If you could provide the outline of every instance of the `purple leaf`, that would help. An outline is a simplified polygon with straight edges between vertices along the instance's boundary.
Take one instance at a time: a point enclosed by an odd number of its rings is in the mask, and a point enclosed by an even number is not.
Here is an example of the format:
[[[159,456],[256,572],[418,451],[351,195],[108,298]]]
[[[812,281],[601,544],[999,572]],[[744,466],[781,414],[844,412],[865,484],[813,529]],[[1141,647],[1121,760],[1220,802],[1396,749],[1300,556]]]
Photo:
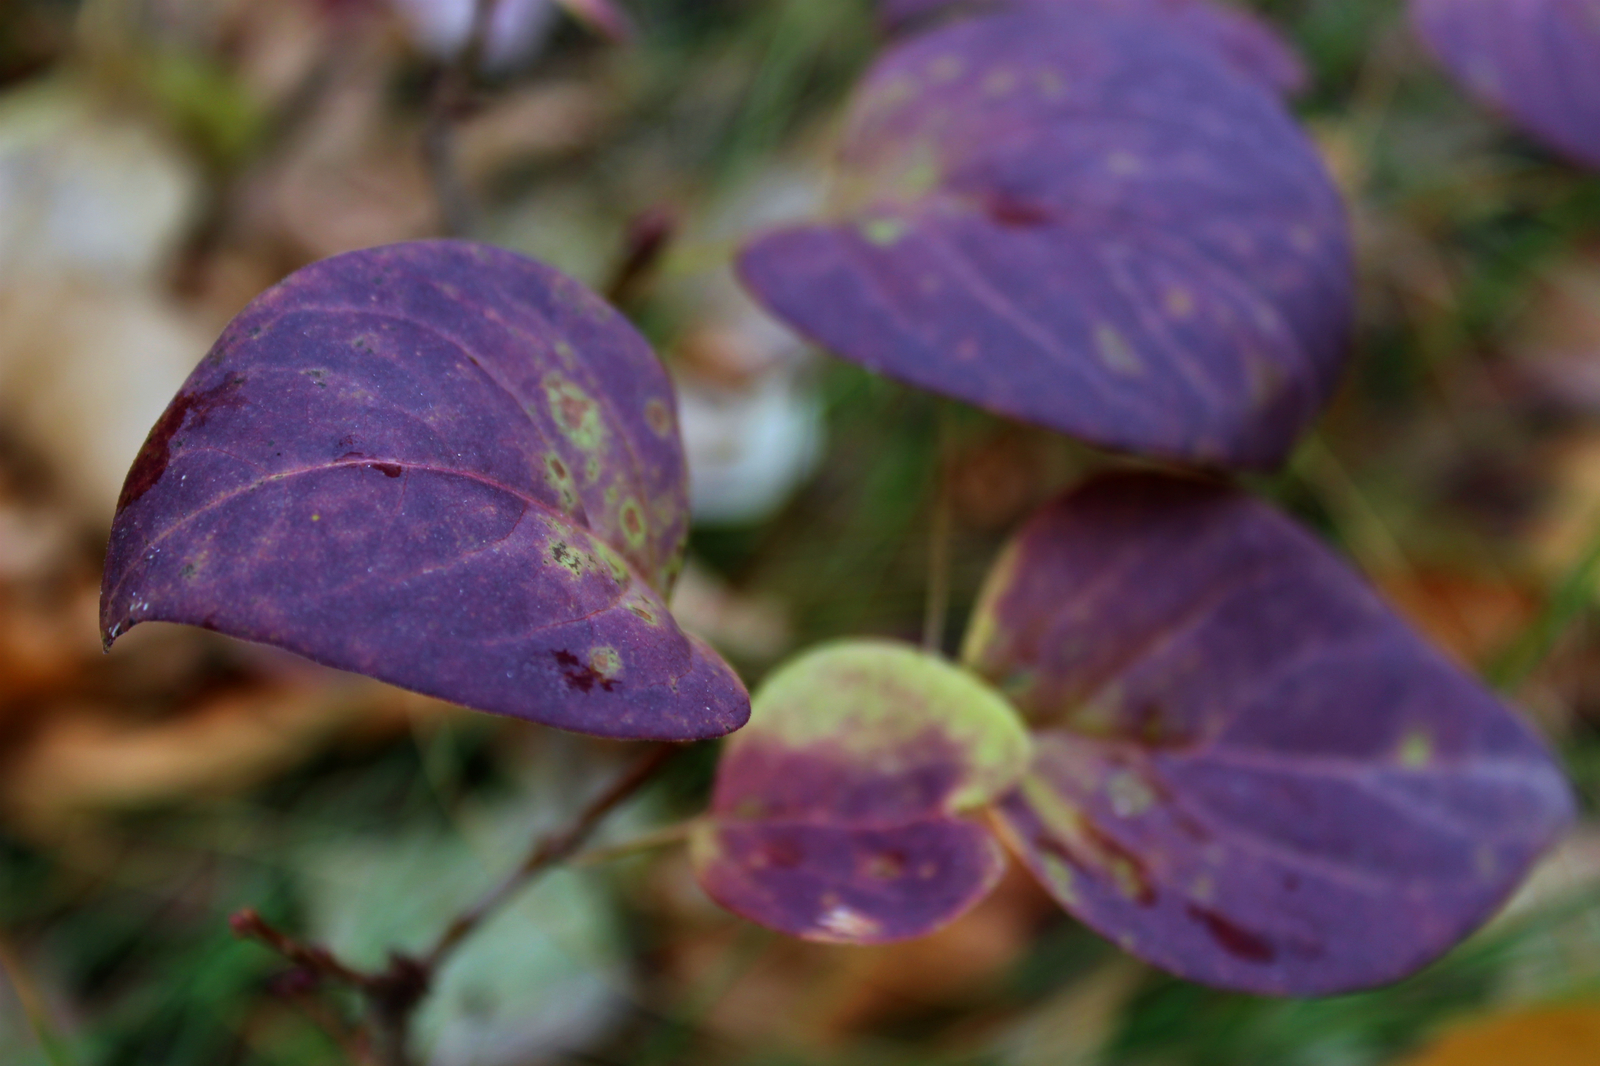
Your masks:
[[[1268,23],[1251,12],[1225,0],[986,0],[880,0],[879,8],[883,21],[891,30],[943,10],[975,9],[1034,4],[1099,3],[1167,20],[1186,35],[1206,43],[1239,72],[1255,78],[1279,93],[1293,95],[1303,91],[1308,79],[1306,69],[1296,51]]]
[[[1600,0],[1413,0],[1412,15],[1421,35],[1446,67],[1474,94],[1504,112],[1533,135],[1582,164],[1600,170]]]
[[[1014,786],[1028,766],[1029,741],[1019,719],[991,689],[959,668],[908,647],[884,642],[851,642],[815,650],[784,668],[757,691],[750,726],[729,742],[722,757],[709,818],[696,828],[692,852],[698,879],[709,894],[731,910],[768,927],[807,939],[862,944],[918,937],[952,921],[986,894],[1003,871],[1004,859],[987,828],[960,815],[985,805]]]
[[[1433,959],[1491,916],[1572,816],[1570,793],[1541,741],[1490,693],[1411,632],[1331,553],[1284,517],[1236,489],[1144,474],[1103,479],[1047,507],[1021,532],[989,579],[964,655],[978,672],[996,682],[1036,726],[1037,755],[1031,775],[1001,806],[1009,840],[1070,912],[1144,959],[1193,980],[1260,993],[1310,995],[1353,990],[1397,979]]]
[[[1328,398],[1343,363],[1351,315],[1352,268],[1345,212],[1317,153],[1276,100],[1228,70],[1205,49],[1142,18],[1090,3],[1044,6],[961,20],[892,48],[867,77],[852,114],[841,160],[849,194],[844,221],[779,230],[752,243],[740,259],[745,282],[778,314],[843,357],[927,389],[1110,447],[1210,465],[1274,468]]]
[[[203,626],[476,708],[602,736],[683,740],[726,734],[746,720],[749,701],[739,681],[712,651],[679,630],[664,604],[686,537],[686,476],[670,383],[649,347],[618,314],[570,278],[514,254],[462,242],[419,242],[350,253],[308,267],[257,298],[228,328],[156,425],[129,474],[114,523],[103,584],[101,622],[107,644],[141,621],[162,620]]]

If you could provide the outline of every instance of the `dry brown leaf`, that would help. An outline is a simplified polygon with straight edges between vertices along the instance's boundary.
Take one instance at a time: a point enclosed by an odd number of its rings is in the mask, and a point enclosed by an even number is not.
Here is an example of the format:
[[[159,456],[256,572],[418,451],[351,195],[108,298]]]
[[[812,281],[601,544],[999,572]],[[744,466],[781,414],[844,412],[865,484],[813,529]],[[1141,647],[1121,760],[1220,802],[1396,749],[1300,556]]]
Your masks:
[[[1435,643],[1468,665],[1482,665],[1510,647],[1535,617],[1540,602],[1533,590],[1498,579],[1439,569],[1414,569],[1378,575],[1377,584],[1396,608]]]
[[[32,742],[13,755],[0,782],[0,806],[9,824],[37,839],[54,839],[83,821],[117,810],[237,792],[270,779],[341,736],[391,733],[406,728],[414,715],[439,714],[445,705],[364,680],[328,675],[315,684],[267,686],[217,696],[178,716],[153,723],[132,722],[114,708],[90,705],[56,707]]]

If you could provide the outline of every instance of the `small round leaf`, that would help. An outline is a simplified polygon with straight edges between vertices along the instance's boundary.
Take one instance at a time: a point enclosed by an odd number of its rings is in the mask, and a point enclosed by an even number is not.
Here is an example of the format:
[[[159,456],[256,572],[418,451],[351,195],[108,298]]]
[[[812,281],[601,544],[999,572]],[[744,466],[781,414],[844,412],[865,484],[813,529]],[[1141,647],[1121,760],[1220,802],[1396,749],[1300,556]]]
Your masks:
[[[573,280],[523,257],[468,242],[419,242],[350,253],[309,266],[262,295],[234,320],[161,418],[135,461],[118,504],[102,590],[101,621],[107,645],[139,621],[162,620],[199,625],[476,708],[602,736],[683,740],[726,734],[744,723],[749,700],[737,678],[713,652],[678,629],[663,600],[680,563],[687,523],[686,472],[669,381],[645,341],[615,312]]]
[[[1411,631],[1331,553],[1277,512],[1238,490],[1161,476],[1125,475],[1101,480],[1045,508],[1011,544],[985,589],[964,654],[973,668],[996,683],[1035,724],[1037,756],[1028,778],[1000,807],[1009,840],[1055,896],[1075,915],[1141,957],[1190,979],[1262,994],[1330,994],[1387,982],[1422,967],[1491,916],[1572,816],[1571,795],[1545,747],[1509,709]]]
[[[708,893],[727,908],[760,924],[806,939],[863,944],[902,940],[926,934],[953,920],[985,895],[1003,870],[1003,857],[986,827],[960,817],[1011,789],[1029,765],[1029,739],[1019,719],[990,687],[953,665],[900,644],[865,641],[834,644],[811,652],[776,673],[755,695],[750,725],[728,742],[720,764],[709,818],[696,829],[692,852],[698,878]]]
[[[744,281],[777,314],[845,359],[933,391],[1110,447],[1205,465],[1274,468],[1326,402],[1343,363],[1352,310],[1352,265],[1345,209],[1315,149],[1272,94],[1234,72],[1208,48],[1159,20],[1096,3],[1027,6],[959,20],[891,47],[859,89],[842,150],[844,220],[777,230],[751,243],[739,259]]]
[[[1422,37],[1452,74],[1477,97],[1506,113],[1528,132],[1581,164],[1600,169],[1600,0],[1413,0],[1413,17]]]

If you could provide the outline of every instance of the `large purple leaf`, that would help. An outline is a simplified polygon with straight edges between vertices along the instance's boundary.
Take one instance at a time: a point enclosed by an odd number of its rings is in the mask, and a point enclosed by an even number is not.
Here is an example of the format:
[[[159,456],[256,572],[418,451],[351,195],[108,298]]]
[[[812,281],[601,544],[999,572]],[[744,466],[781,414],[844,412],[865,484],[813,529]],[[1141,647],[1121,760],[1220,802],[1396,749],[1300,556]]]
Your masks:
[[[1542,743],[1497,699],[1412,633],[1332,554],[1282,516],[1238,490],[1158,476],[1110,477],[1049,505],[1021,533],[990,577],[964,655],[1035,723],[1037,757],[1031,774],[1000,808],[1011,842],[1064,907],[1132,952],[1186,978],[1270,994],[1326,994],[1384,983],[1425,965],[1491,915],[1572,815],[1569,791]]]
[[[844,221],[779,230],[750,244],[739,262],[746,283],[778,314],[843,357],[910,383],[1107,446],[1202,464],[1268,468],[1278,465],[1329,396],[1344,360],[1352,297],[1351,257],[1344,208],[1313,146],[1272,95],[1230,71],[1209,50],[1143,16],[1086,3],[1040,6],[963,19],[893,47],[870,73],[854,106],[841,158],[850,205]]]
[[[1166,19],[1184,33],[1213,47],[1235,69],[1286,95],[1301,92],[1307,83],[1307,71],[1297,52],[1269,24],[1251,12],[1227,0],[880,0],[879,8],[884,24],[893,29],[943,10],[991,8],[1029,4],[1099,3]]]
[[[757,691],[750,725],[727,743],[719,769],[710,815],[697,828],[691,849],[698,878],[709,894],[731,910],[765,926],[808,939],[847,943],[881,943],[920,936],[953,920],[987,893],[1003,870],[1004,858],[986,827],[960,816],[1010,790],[1028,767],[1029,741],[1021,722],[1000,697],[970,674],[909,647],[883,642],[850,642],[820,648],[787,665]]]
[[[1413,17],[1422,36],[1459,81],[1480,98],[1503,111],[1532,134],[1581,163],[1600,170],[1600,0],[1413,0]]]
[[[744,723],[749,701],[739,681],[714,653],[678,629],[663,600],[679,565],[686,531],[686,473],[669,381],[644,340],[600,299],[556,271],[507,252],[460,242],[420,242],[351,253],[307,267],[256,299],[227,329],[157,424],[131,470],[118,507],[106,564],[101,619],[107,645],[139,621],[162,620],[200,625],[463,704],[595,735],[682,740],[726,734]]]

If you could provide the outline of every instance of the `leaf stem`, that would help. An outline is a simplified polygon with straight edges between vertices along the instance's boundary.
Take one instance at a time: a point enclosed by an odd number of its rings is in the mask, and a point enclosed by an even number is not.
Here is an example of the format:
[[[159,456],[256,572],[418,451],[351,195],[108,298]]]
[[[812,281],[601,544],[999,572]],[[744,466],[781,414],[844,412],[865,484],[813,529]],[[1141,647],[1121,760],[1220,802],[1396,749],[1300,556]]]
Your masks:
[[[938,417],[935,497],[930,527],[928,587],[923,628],[923,649],[930,654],[942,654],[950,597],[951,544],[953,523],[952,460],[954,432],[952,411],[947,403],[939,402]]]
[[[700,819],[694,818],[658,829],[635,838],[612,845],[591,848],[574,854],[567,862],[569,867],[580,868],[601,865],[648,851],[677,845],[687,840]]]

